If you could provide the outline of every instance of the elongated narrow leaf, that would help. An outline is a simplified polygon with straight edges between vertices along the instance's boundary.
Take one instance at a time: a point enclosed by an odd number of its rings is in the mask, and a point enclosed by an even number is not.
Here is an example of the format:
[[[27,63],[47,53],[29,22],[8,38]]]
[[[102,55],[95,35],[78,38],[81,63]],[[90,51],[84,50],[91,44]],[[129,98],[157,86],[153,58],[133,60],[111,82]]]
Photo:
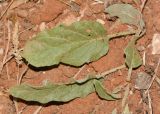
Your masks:
[[[144,29],[145,25],[144,21],[143,21],[141,12],[136,9],[131,5],[127,4],[116,4],[112,5],[105,9],[105,12],[110,14],[111,17],[115,17],[114,16],[118,17],[121,21],[123,23],[134,25],[138,27],[140,30],[141,28],[141,31]]]
[[[10,92],[11,95],[17,98],[19,98],[28,101],[34,101],[39,102],[43,104],[53,101],[62,102],[67,102],[72,100],[76,98],[79,98],[87,96],[87,95],[96,91],[100,97],[105,99],[106,100],[116,100],[116,99],[112,94],[108,94],[106,90],[102,88],[101,81],[95,79],[91,79],[82,83],[63,84],[60,85],[56,84],[52,84],[48,83],[44,86],[40,87],[34,87],[26,84],[18,85],[14,87],[10,88],[9,92]]]
[[[99,97],[106,100],[115,100],[120,98],[120,96],[118,96],[115,94],[114,94],[107,92],[106,91],[101,82],[97,80],[94,80],[94,83],[96,91]]]
[[[142,60],[140,55],[138,51],[135,46],[135,40],[131,40],[133,41],[129,42],[124,52],[125,52],[126,57],[126,61],[125,61],[128,67],[131,68],[135,68],[139,67],[142,63]]]
[[[64,84],[60,85],[54,84],[46,84],[45,86],[41,87],[35,87],[25,84],[19,85],[11,88],[10,90],[10,94],[15,97],[20,98],[27,101],[34,101],[39,102],[43,104],[47,103],[52,101],[65,102],[72,100],[78,97],[84,97],[91,93],[95,91],[93,83],[93,79],[92,81],[89,81],[83,84],[70,84],[66,85]]]
[[[34,38],[32,40],[28,41],[24,48],[22,55],[31,65],[38,67],[49,66],[53,65],[58,64],[61,62],[67,64],[75,66],[79,66],[89,62],[97,60],[108,52],[108,40],[106,36],[106,32],[102,25],[100,23],[91,21],[79,21],[81,22],[76,22],[69,26],[60,25],[50,30],[46,31],[44,31],[39,34]]]

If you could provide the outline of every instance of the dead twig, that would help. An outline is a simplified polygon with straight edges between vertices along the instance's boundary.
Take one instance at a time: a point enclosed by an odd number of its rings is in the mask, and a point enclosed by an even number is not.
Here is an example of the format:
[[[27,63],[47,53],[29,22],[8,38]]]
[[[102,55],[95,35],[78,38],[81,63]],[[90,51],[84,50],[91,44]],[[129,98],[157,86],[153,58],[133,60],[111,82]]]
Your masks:
[[[148,98],[149,108],[149,114],[153,114],[152,103],[149,91],[147,92],[148,94],[147,93]]]
[[[12,0],[9,4],[8,6],[1,15],[0,17],[0,21],[1,20],[8,10],[12,4],[13,4],[14,0]]]
[[[86,66],[85,64],[84,66],[82,66],[79,70],[73,77],[73,79],[77,79],[76,78]]]
[[[151,87],[153,83],[157,76],[158,69],[160,64],[160,59],[159,57],[158,63],[154,72],[155,72],[155,73],[152,78],[152,79],[148,88],[145,92],[146,95],[147,93]]]
[[[32,114],[38,114],[41,110],[43,107],[44,106],[39,106],[35,112]]]
[[[18,84],[21,84],[22,79],[24,75],[28,70],[29,69],[28,64],[25,69],[23,71],[19,77],[18,82]]]
[[[8,56],[9,46],[10,45],[10,40],[11,40],[11,28],[10,28],[10,21],[8,21],[8,23],[7,23],[7,28],[8,28],[8,41],[6,46],[5,54],[2,61],[1,66],[0,66],[0,75],[2,72],[4,66],[10,59],[8,61],[7,56]],[[7,59],[7,60],[6,60]]]
[[[120,70],[127,67],[125,65],[121,65],[121,66],[114,68],[110,70],[104,72],[100,74],[96,75],[96,77],[100,78],[101,77],[105,77],[107,75],[117,71],[118,70]]]
[[[142,3],[140,7],[141,8],[141,12],[143,12],[144,7],[148,0],[141,0]]]
[[[18,113],[18,114],[22,114],[23,112],[27,107],[27,105],[23,107]]]
[[[13,98],[13,102],[15,106],[16,112],[18,114],[19,110],[18,105],[17,98]]]

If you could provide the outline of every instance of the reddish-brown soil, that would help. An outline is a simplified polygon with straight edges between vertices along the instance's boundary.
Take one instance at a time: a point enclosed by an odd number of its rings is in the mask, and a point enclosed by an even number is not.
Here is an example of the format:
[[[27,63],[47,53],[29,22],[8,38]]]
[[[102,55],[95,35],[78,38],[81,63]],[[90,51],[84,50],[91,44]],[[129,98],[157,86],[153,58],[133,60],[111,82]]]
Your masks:
[[[74,9],[59,0],[30,0],[25,3],[21,3],[20,0],[16,0],[20,1],[12,4],[0,19],[0,62],[2,63],[7,47],[8,37],[13,31],[15,22],[19,21],[19,48],[22,48],[26,42],[28,40],[44,29],[44,24],[46,29],[52,28],[58,24],[62,23],[69,24],[79,20],[95,20],[100,19],[105,22],[104,26],[107,30],[109,34],[126,30],[129,27],[120,23],[107,20],[107,15],[103,12],[104,8],[104,4],[92,4],[95,2],[92,0],[74,0],[80,7],[79,12],[78,9]],[[155,33],[160,33],[160,0],[148,0],[144,7],[143,14],[143,18],[146,24],[146,33],[139,41],[138,39],[137,47],[144,47],[144,50],[140,51],[142,57],[145,50],[146,56],[146,66],[141,66],[140,68],[133,70],[131,80],[131,82],[127,82],[126,80],[128,69],[126,68],[114,73],[110,74],[108,78],[104,82],[104,86],[109,90],[113,90],[115,87],[129,83],[131,84],[129,95],[127,101],[129,108],[133,114],[149,114],[149,107],[148,103],[141,102],[142,98],[141,93],[139,90],[134,89],[135,81],[137,74],[141,71],[145,71],[145,69],[151,66],[153,70],[156,68],[159,57],[158,55],[151,55],[151,48],[148,46],[151,44],[152,38]],[[67,103],[58,103],[52,102],[43,106],[41,110],[37,114],[110,114],[116,108],[119,112],[116,114],[121,114],[122,110],[122,100],[112,101],[108,101],[100,99],[95,93],[93,93],[84,98],[79,98]],[[13,98],[9,95],[8,90],[11,87],[17,84],[17,77],[21,75],[28,65],[24,62],[19,66],[14,58],[5,64],[1,72],[0,79],[0,114],[15,114],[21,111],[21,114],[32,114],[38,109],[41,104],[19,100],[17,102],[13,102]],[[125,59],[124,56],[124,49],[131,38],[127,36],[127,37],[120,38],[110,41],[109,47],[110,49],[107,55],[96,61],[86,65],[77,78],[85,77],[86,74],[93,73],[100,73],[124,64]],[[29,83],[35,85],[41,85],[45,79],[55,83],[59,83],[68,82],[72,76],[73,76],[81,69],[61,64],[49,69],[40,69],[29,66],[28,70],[22,79],[22,82]],[[153,114],[160,114],[160,86],[154,81],[152,86],[149,91],[150,91],[151,102],[152,106]],[[12,1],[9,0],[1,2],[0,0],[0,14],[2,15],[5,10],[9,5]],[[121,0],[124,2],[129,3],[138,8],[139,8],[139,5],[134,4],[133,0]],[[8,53],[12,49],[12,43],[10,42]],[[125,87],[124,85],[122,95],[124,95]],[[160,69],[157,74],[157,76],[160,76]],[[64,0],[66,3],[70,0]],[[10,27],[8,27],[8,23],[10,23]],[[7,58],[10,57],[7,53]],[[10,28],[11,33],[8,32]]]

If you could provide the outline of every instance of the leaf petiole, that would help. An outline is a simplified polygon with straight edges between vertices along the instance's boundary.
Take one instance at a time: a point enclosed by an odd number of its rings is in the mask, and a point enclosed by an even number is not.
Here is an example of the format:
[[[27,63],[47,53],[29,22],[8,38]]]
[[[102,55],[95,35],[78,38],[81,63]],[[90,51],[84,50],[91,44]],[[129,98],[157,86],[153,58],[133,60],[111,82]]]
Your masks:
[[[137,30],[133,30],[129,31],[121,32],[109,35],[107,35],[108,39],[111,39],[124,36],[129,35],[133,35],[137,33]]]

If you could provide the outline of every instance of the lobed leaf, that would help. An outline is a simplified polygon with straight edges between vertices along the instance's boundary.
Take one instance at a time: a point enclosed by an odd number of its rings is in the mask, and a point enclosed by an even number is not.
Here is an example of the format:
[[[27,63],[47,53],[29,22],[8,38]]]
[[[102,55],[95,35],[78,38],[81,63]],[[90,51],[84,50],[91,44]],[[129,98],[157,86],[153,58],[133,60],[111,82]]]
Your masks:
[[[71,65],[76,66],[80,66],[84,64],[84,63],[88,63],[92,61],[96,61],[97,60],[108,52],[108,40],[106,36],[106,32],[102,25],[100,23],[91,21],[79,21],[81,22],[76,22],[69,26],[61,25],[58,26],[50,30],[46,31],[44,31],[39,34],[34,38],[32,40],[28,41],[24,48],[22,55],[30,64],[36,67],[50,66],[52,65],[59,64],[60,62]]]

